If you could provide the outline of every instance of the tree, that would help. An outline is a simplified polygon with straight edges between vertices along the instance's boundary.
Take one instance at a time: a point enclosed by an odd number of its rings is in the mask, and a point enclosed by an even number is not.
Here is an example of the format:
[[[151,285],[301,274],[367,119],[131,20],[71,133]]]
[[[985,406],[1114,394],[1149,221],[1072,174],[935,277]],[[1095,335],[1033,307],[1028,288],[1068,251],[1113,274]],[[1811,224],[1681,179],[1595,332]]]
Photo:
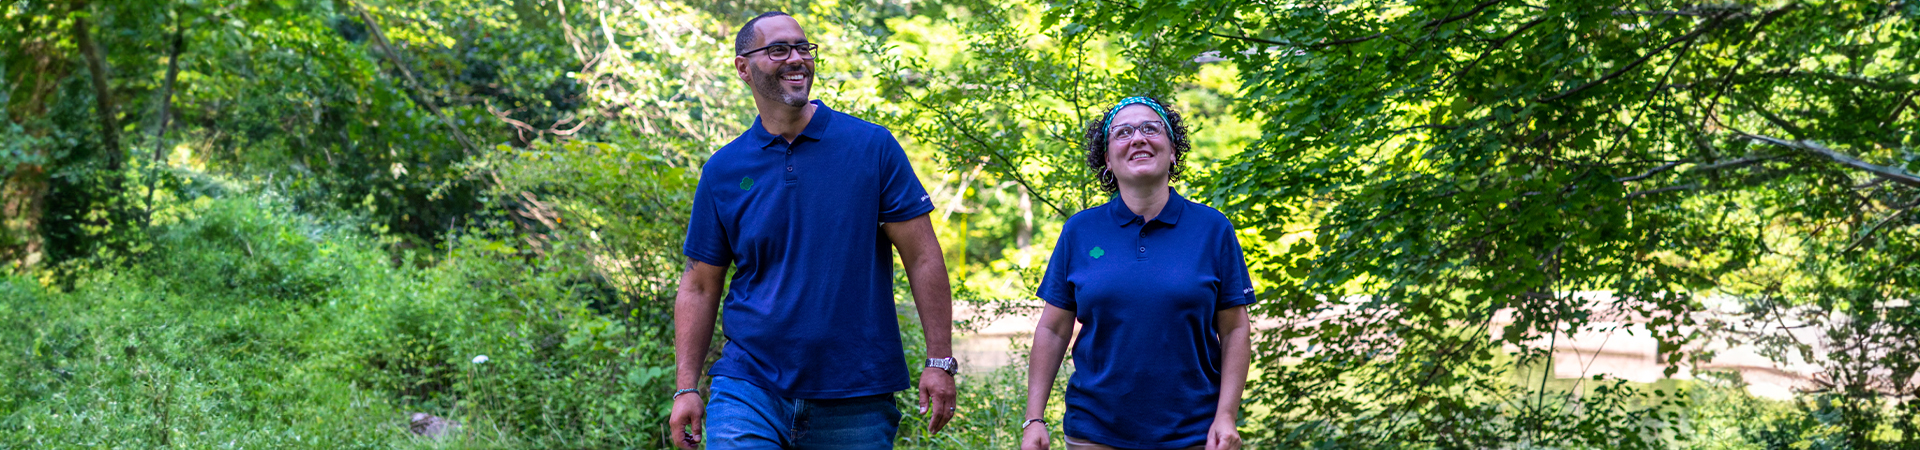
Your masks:
[[[1063,24],[1157,36],[1191,55],[1214,50],[1238,64],[1247,95],[1236,103],[1240,115],[1264,119],[1264,138],[1238,162],[1207,180],[1207,197],[1242,225],[1300,239],[1265,263],[1270,284],[1259,314],[1296,320],[1265,337],[1255,401],[1273,409],[1269,439],[1444,447],[1553,442],[1579,446],[1624,447],[1654,445],[1647,423],[1673,423],[1670,410],[1628,403],[1640,394],[1554,390],[1541,373],[1532,383],[1506,373],[1542,366],[1556,337],[1638,325],[1658,335],[1669,370],[1711,357],[1707,343],[1750,342],[1793,348],[1823,363],[1834,382],[1819,393],[1843,413],[1849,441],[1862,449],[1878,442],[1868,433],[1884,419],[1913,440],[1910,406],[1881,410],[1878,400],[1912,398],[1915,351],[1895,336],[1915,335],[1916,234],[1909,211],[1920,198],[1913,103],[1918,6],[1910,3],[1745,4],[1458,1],[1286,3],[1222,0],[1195,2],[1068,1],[1050,13]],[[1825,330],[1824,343],[1783,341],[1783,329],[1753,326],[1782,315]],[[1721,298],[1734,300],[1733,320],[1702,321]]]

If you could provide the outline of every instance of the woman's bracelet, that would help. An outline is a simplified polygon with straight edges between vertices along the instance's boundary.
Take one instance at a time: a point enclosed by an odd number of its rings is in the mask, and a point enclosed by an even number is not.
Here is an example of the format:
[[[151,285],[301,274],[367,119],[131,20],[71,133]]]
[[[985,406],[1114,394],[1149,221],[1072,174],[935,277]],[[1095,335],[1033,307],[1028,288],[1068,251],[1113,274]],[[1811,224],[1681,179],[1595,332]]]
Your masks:
[[[1031,426],[1031,425],[1035,423],[1039,423],[1045,427],[1048,423],[1042,418],[1037,418],[1033,419],[1030,419],[1023,423],[1021,429],[1024,430]]]
[[[693,393],[697,394],[699,391],[695,388],[691,388],[687,389],[681,389],[675,392],[671,398],[671,400],[677,400],[678,397],[684,394]]]

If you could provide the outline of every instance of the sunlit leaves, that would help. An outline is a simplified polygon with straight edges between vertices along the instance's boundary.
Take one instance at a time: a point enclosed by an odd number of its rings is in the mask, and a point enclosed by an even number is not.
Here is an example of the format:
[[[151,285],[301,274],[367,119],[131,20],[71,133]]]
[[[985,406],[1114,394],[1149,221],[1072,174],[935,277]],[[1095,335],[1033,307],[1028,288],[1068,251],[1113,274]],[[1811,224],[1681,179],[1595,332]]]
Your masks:
[[[1913,223],[1897,217],[1917,198],[1914,190],[1798,146],[1768,143],[1810,138],[1862,159],[1901,168],[1912,152],[1913,115],[1901,113],[1914,93],[1912,60],[1887,57],[1914,52],[1914,23],[1886,4],[1606,4],[1463,1],[1276,4],[1221,0],[1197,2],[1066,2],[1049,12],[1049,20],[1160,34],[1179,48],[1214,51],[1240,66],[1244,111],[1269,118],[1256,150],[1210,179],[1209,199],[1245,226],[1277,230],[1311,222],[1323,239],[1309,265],[1284,264],[1286,277],[1301,284],[1275,289],[1305,307],[1263,309],[1294,320],[1325,321],[1314,334],[1283,332],[1270,349],[1298,362],[1291,375],[1264,382],[1286,396],[1263,397],[1285,421],[1336,430],[1310,436],[1368,442],[1383,438],[1486,443],[1499,437],[1389,419],[1409,408],[1429,414],[1484,414],[1515,418],[1514,430],[1619,446],[1652,445],[1640,440],[1612,440],[1619,428],[1545,428],[1570,410],[1562,400],[1513,398],[1506,388],[1440,375],[1486,362],[1464,356],[1500,346],[1520,348],[1514,368],[1537,363],[1551,338],[1602,328],[1592,314],[1611,311],[1657,335],[1662,360],[1684,365],[1708,336],[1693,329],[1701,295],[1735,295],[1748,301],[1829,304],[1847,311],[1872,311],[1872,323],[1912,314],[1905,308],[1863,308],[1825,299],[1912,295],[1913,270],[1890,263],[1913,253],[1869,243],[1913,240],[1913,232],[1875,227],[1876,222]],[[1513,323],[1494,335],[1445,331],[1497,321],[1509,310]],[[1367,368],[1345,378],[1311,374],[1333,366]],[[1356,394],[1371,400],[1366,408],[1318,396]],[[1625,403],[1580,415],[1641,414]],[[1476,409],[1488,399],[1506,399],[1502,410]],[[1826,322],[1835,333],[1864,325]]]

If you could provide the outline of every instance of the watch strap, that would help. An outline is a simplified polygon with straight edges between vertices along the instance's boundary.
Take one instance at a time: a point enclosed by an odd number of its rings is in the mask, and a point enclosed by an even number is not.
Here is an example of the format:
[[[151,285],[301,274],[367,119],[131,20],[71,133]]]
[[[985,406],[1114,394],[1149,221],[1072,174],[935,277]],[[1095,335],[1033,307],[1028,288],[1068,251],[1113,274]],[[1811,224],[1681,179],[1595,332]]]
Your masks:
[[[926,363],[926,367],[939,368],[949,373],[949,375],[957,375],[958,369],[957,359],[950,357],[943,358],[929,358]]]

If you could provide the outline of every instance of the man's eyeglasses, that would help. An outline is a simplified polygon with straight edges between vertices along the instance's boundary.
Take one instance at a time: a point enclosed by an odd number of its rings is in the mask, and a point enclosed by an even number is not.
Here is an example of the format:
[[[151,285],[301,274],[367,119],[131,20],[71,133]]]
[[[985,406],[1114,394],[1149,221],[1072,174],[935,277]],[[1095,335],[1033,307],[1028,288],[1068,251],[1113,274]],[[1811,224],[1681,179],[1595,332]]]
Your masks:
[[[764,51],[771,61],[786,61],[796,54],[805,60],[811,60],[815,58],[814,52],[819,48],[819,44],[809,43],[790,44],[786,43],[776,43],[740,53],[738,56],[746,57],[755,53]]]
[[[1163,135],[1166,131],[1164,122],[1158,121],[1146,121],[1137,124],[1129,125],[1117,125],[1112,127],[1108,130],[1112,140],[1122,141],[1131,139],[1137,135],[1147,137],[1154,137]]]

